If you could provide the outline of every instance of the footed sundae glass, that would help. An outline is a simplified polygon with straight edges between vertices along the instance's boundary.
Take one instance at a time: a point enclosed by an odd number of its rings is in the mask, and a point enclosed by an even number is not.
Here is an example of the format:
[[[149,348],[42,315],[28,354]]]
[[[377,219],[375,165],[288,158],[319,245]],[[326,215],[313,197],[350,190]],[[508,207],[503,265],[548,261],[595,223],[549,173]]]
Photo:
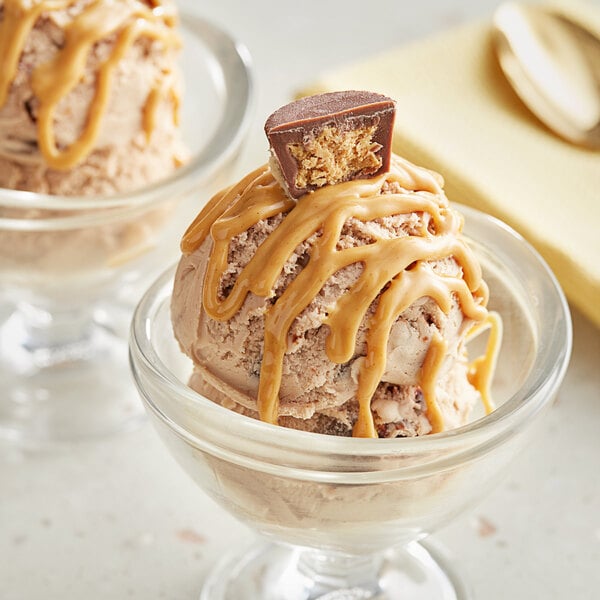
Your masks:
[[[476,412],[469,424],[453,430],[417,438],[373,439],[342,438],[286,429],[247,418],[211,402],[186,386],[192,365],[180,351],[171,330],[169,307],[174,269],[169,270],[145,294],[134,316],[130,352],[135,381],[156,429],[182,467],[219,504],[263,535],[265,541],[228,557],[208,576],[200,600],[325,600],[392,599],[403,600],[468,599],[468,589],[436,546],[420,540],[475,504],[499,481],[517,452],[526,443],[533,424],[552,401],[564,375],[571,351],[571,322],[566,301],[551,271],[527,242],[503,223],[476,210],[460,207],[466,219],[465,231],[480,261],[490,290],[490,309],[500,312],[505,329],[492,390],[498,408],[487,416]],[[472,358],[481,353],[484,340],[474,340],[468,349]]]
[[[134,192],[101,197],[63,197],[0,189],[0,436],[30,445],[67,441],[131,429],[144,417],[143,407],[137,398],[127,363],[127,337],[131,315],[142,290],[158,275],[157,265],[163,264],[166,256],[175,260],[179,237],[202,200],[225,183],[248,125],[252,94],[248,54],[245,48],[205,20],[182,15],[183,59],[185,94],[180,123],[191,159],[171,176]]]

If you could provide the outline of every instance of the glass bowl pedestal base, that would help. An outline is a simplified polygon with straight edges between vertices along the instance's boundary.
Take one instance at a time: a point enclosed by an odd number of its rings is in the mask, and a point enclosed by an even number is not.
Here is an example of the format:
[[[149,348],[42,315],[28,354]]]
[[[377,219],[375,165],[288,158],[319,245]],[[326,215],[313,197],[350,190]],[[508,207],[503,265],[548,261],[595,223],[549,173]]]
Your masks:
[[[270,543],[261,544],[250,552],[246,549],[228,556],[210,573],[199,600],[320,600],[466,600],[469,596],[465,587],[455,573],[451,564],[441,551],[429,543],[425,545],[414,542],[403,548],[399,546],[380,555],[354,556],[304,549]]]

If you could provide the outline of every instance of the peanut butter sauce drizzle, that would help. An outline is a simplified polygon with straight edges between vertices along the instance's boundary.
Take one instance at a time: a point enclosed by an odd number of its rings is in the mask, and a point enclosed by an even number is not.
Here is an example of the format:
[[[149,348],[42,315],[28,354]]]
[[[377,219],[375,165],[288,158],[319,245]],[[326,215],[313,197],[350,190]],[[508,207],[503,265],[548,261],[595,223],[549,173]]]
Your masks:
[[[72,168],[93,150],[108,103],[114,70],[137,38],[144,37],[160,41],[168,48],[180,47],[180,39],[173,30],[174,18],[157,0],[151,4],[155,7],[150,9],[138,0],[95,0],[83,9],[65,28],[65,44],[50,61],[37,67],[32,74],[31,82],[32,90],[39,101],[38,122],[38,141],[41,152],[49,166],[62,170]],[[5,0],[3,21],[0,26],[0,108],[6,100],[9,87],[16,74],[19,60],[27,39],[37,19],[42,13],[63,9],[73,4],[75,0],[54,1],[48,0]],[[89,53],[94,44],[112,34],[116,34],[116,40],[109,56],[98,70],[95,93],[88,110],[87,122],[79,138],[63,151],[57,147],[54,132],[54,115],[59,102],[75,88],[83,78]],[[146,135],[150,137],[147,127],[153,127],[158,101],[151,101],[145,121]],[[174,111],[178,111],[179,99],[174,104]]]
[[[363,267],[359,280],[330,309],[326,323],[330,329],[326,348],[328,357],[335,363],[345,363],[353,357],[358,329],[372,303],[379,297],[376,310],[370,320],[367,335],[367,354],[359,372],[358,400],[359,415],[352,434],[357,437],[377,437],[370,406],[371,399],[385,370],[388,337],[393,323],[415,300],[425,296],[432,297],[446,314],[450,310],[453,294],[457,295],[465,316],[478,322],[486,318],[487,290],[477,261],[466,244],[458,235],[462,228],[462,218],[449,208],[436,175],[395,157],[389,172],[373,179],[353,181],[322,188],[293,202],[287,198],[266,167],[256,170],[235,186],[214,197],[191,225],[183,237],[181,247],[184,254],[193,253],[210,233],[213,243],[203,285],[203,306],[210,318],[227,321],[239,310],[249,292],[261,297],[270,296],[285,263],[300,244],[316,232],[321,232],[312,249],[309,261],[265,315],[264,347],[258,394],[258,411],[262,421],[278,423],[278,398],[289,329],[296,318],[311,302],[334,273],[353,263],[361,263]],[[378,238],[370,244],[342,249],[337,248],[343,225],[351,216],[364,221],[417,211],[429,213],[435,225],[435,234],[425,230],[420,234],[391,239]],[[220,280],[227,267],[229,241],[261,220],[280,213],[287,213],[283,221],[258,248],[254,256],[241,272],[227,298],[219,298]],[[435,386],[439,370],[446,354],[445,340],[434,336],[423,365],[420,381],[428,408],[427,414],[434,432],[443,430],[443,421],[435,396]],[[462,268],[462,278],[437,274],[428,261],[453,256]],[[378,194],[386,180],[399,183],[407,193]]]
[[[491,383],[496,364],[502,337],[502,321],[497,312],[489,311],[483,320],[477,323],[472,327],[467,336],[467,341],[474,338],[486,329],[490,330],[485,352],[470,363],[468,371],[468,380],[479,392],[487,415],[495,409],[491,394]]]
[[[179,96],[169,74],[165,73],[162,79],[155,82],[154,86],[149,93],[142,111],[142,126],[145,136],[147,142],[150,142],[152,134],[156,127],[156,116],[160,102],[165,98],[171,102],[173,109],[173,124],[177,127],[180,121],[180,101]]]
[[[448,349],[448,344],[436,330],[432,337],[429,348],[420,371],[420,384],[427,406],[427,417],[431,425],[431,433],[436,433],[442,431],[444,427],[443,417],[436,399],[436,383]]]

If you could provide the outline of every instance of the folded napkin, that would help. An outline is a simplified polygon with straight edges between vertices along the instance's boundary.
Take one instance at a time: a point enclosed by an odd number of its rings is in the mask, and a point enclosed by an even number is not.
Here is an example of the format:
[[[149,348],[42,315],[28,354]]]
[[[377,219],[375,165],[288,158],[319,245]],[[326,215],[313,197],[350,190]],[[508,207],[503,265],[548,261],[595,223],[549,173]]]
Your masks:
[[[551,266],[572,303],[600,326],[600,153],[573,146],[551,133],[527,110],[503,76],[494,54],[490,23],[478,23],[411,44],[359,64],[326,74],[307,93],[345,89],[365,89],[385,94],[397,100],[394,151],[417,163],[440,172],[446,180],[446,189],[449,199],[467,204],[498,217],[512,226],[534,245]]]

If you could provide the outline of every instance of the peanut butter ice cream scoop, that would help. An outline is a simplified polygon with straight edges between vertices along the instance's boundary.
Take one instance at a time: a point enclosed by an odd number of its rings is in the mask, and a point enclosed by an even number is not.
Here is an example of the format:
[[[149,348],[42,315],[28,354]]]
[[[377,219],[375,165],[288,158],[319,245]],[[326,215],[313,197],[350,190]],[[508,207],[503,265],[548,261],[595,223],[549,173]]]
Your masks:
[[[0,187],[61,195],[94,195],[133,190],[170,174],[182,159],[182,147],[178,123],[178,112],[181,77],[176,61],[181,43],[176,27],[177,16],[172,0],[0,0]]]
[[[271,161],[212,199],[187,230],[182,241],[182,256],[175,279],[172,304],[173,328],[182,349],[195,363],[190,386],[225,407],[274,424],[321,433],[365,437],[406,437],[438,432],[464,424],[478,399],[490,411],[489,387],[500,336],[500,319],[486,309],[488,292],[478,262],[462,235],[463,217],[449,205],[440,176],[390,153],[390,141],[394,107],[392,99],[352,90],[294,102],[267,120],[266,133],[271,141],[275,127],[280,138],[271,143]],[[490,327],[486,354],[470,362],[466,348],[467,338]]]

